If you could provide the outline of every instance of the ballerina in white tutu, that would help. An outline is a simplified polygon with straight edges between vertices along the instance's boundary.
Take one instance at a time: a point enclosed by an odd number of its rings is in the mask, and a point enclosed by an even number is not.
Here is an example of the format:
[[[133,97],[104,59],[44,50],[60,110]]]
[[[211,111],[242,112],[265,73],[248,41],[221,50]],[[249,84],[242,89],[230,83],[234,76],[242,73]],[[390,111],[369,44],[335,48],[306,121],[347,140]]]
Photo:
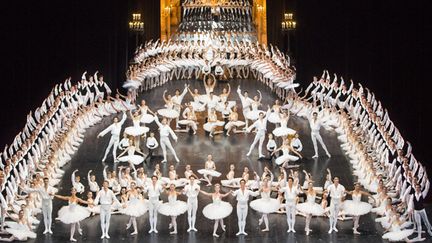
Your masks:
[[[221,194],[220,189],[220,184],[216,183],[214,187],[215,193],[208,193],[204,191],[200,190],[204,195],[211,196],[212,202],[204,207],[202,212],[205,217],[211,220],[215,220],[213,232],[213,237],[220,237],[217,233],[218,226],[220,225],[223,231],[225,232],[225,227],[223,219],[229,216],[232,212],[233,208],[230,203],[222,201],[222,199],[232,193],[232,190],[224,194]]]
[[[280,101],[277,98],[271,108],[271,112],[269,116],[268,121],[274,124],[278,125],[281,121],[280,115],[281,109]]]
[[[367,196],[375,201],[375,200],[372,196],[372,195],[367,192],[360,190],[360,183],[355,183],[354,186],[355,186],[353,191],[347,191],[346,193],[352,196],[352,200],[345,200],[343,203],[343,209],[346,215],[352,215],[353,217],[354,224],[353,231],[354,234],[360,234],[357,229],[358,229],[359,225],[359,219],[361,215],[364,215],[370,212],[372,208],[372,205],[368,203],[361,201],[362,194],[363,195]]]
[[[277,137],[285,137],[289,135],[293,135],[297,132],[296,131],[290,128],[288,128],[288,123],[290,115],[289,116],[289,111],[285,110],[280,115],[280,126],[274,129],[272,133]]]
[[[396,214],[395,217],[390,226],[386,231],[389,231],[382,236],[383,239],[386,239],[393,242],[405,241],[406,242],[410,242],[412,241],[407,238],[414,233],[414,229],[403,229],[404,221],[405,220],[400,219],[400,214]],[[420,241],[424,240],[424,238],[417,238],[416,240]]]
[[[164,108],[157,110],[157,113],[162,116],[170,120],[168,122],[169,124],[171,120],[176,118],[179,117],[180,113],[174,109],[174,103],[170,94],[166,96],[167,90],[165,90],[163,94],[163,99],[165,102],[165,107],[167,108]]]
[[[222,92],[219,96],[220,100],[218,105],[220,106],[224,106],[227,101],[228,103],[227,107],[230,108],[234,107],[236,104],[236,102],[234,101],[228,101],[228,96],[230,95],[231,89],[230,84],[227,84],[228,90],[227,88],[223,88]]]
[[[140,151],[136,150],[136,147],[134,146],[134,142],[135,141],[131,140],[129,142],[129,147],[122,152],[117,158],[118,161],[121,162],[128,162],[131,167],[131,168],[135,169],[135,165],[139,165],[139,164],[143,163],[144,159],[146,155]]]
[[[138,107],[139,108],[140,116],[140,122],[145,125],[146,124],[152,123],[154,120],[154,115],[155,113],[146,105],[146,101],[143,99]]]
[[[216,170],[215,162],[212,159],[212,155],[208,155],[207,157],[207,161],[205,163],[205,167],[206,168],[197,170],[198,173],[204,176],[203,180],[207,182],[208,183],[207,186],[211,186],[212,185],[211,182],[213,177],[220,177],[221,173],[217,171]]]
[[[186,103],[186,107],[183,112],[182,114],[183,120],[178,121],[178,124],[183,125],[187,126],[186,127],[185,129],[178,129],[174,131],[176,132],[184,132],[189,133],[190,129],[192,129],[194,135],[196,134],[197,128],[197,117],[195,113],[195,111],[192,105],[192,103]]]
[[[224,122],[218,120],[216,112],[214,108],[211,108],[208,116],[207,123],[204,124],[203,127],[205,131],[209,132],[209,136],[212,137],[214,135],[222,133],[222,131],[215,131],[216,128],[224,126]]]
[[[94,205],[93,191],[88,191],[87,194],[87,211],[88,209],[91,213],[91,216],[94,216],[96,214],[100,214],[100,206],[98,205]]]
[[[238,118],[238,114],[237,110],[238,110],[237,106],[234,106],[231,112],[228,117],[228,121],[226,125],[225,124],[226,134],[228,136],[230,136],[230,132],[232,131],[237,134],[238,133],[242,133],[245,131],[241,130],[237,130],[237,128],[238,128],[245,125],[245,122],[239,120]]]
[[[306,215],[306,220],[305,229],[306,235],[310,235],[308,234],[313,230],[310,230],[310,223],[312,216],[320,216],[324,214],[325,212],[321,205],[315,202],[317,192],[314,190],[313,183],[309,181],[307,190],[305,192],[307,197],[306,202],[297,204],[296,209],[305,215]]]
[[[194,101],[190,102],[192,106],[196,112],[201,112],[205,111],[206,108],[204,107],[206,106],[205,101],[204,95],[199,94],[199,93],[198,89],[194,89],[193,92],[188,88],[189,92],[193,99],[193,100]]]
[[[239,185],[239,181],[243,178],[236,178],[234,177],[235,173],[235,166],[234,164],[230,164],[229,171],[226,176],[226,178],[225,180],[221,180],[221,185],[225,187],[238,187]]]
[[[188,182],[189,181],[185,178],[179,178],[179,177],[175,169],[174,165],[170,165],[169,167],[168,178],[169,179],[166,183],[170,186],[172,184],[173,184],[177,187],[181,187],[185,186]]]
[[[277,157],[275,161],[276,164],[282,167],[289,167],[288,164],[288,162],[292,161],[296,161],[300,158],[302,158],[301,154],[299,153],[291,147],[289,139],[285,139],[282,145],[271,153],[272,156],[278,152],[281,151],[283,152],[282,156]],[[297,155],[298,156],[291,155],[290,152],[291,152]]]
[[[264,221],[265,227],[265,228],[261,230],[264,232],[268,232],[269,230],[268,214],[273,213],[278,211],[280,207],[280,203],[277,199],[273,198],[271,198],[271,191],[272,193],[271,183],[273,179],[272,174],[270,178],[270,179],[266,176],[263,180],[261,184],[261,188],[259,190],[261,197],[260,199],[256,199],[250,202],[250,207],[256,211],[262,213],[262,217],[259,220],[259,225],[261,225]]]
[[[187,211],[188,207],[187,203],[183,201],[177,200],[177,196],[181,194],[182,193],[175,190],[176,186],[174,184],[170,184],[169,189],[164,192],[168,195],[168,202],[166,202],[160,205],[158,209],[158,212],[163,215],[171,217],[171,222],[169,225],[169,229],[173,229],[174,230],[169,233],[172,234],[177,234],[177,225],[176,220],[177,216],[183,214]]]
[[[76,241],[74,237],[76,226],[78,229],[78,233],[82,236],[82,230],[80,226],[80,221],[90,216],[90,212],[85,208],[77,204],[79,203],[84,204],[88,204],[87,202],[77,197],[76,194],[77,193],[75,188],[71,188],[71,196],[53,195],[57,198],[68,202],[69,206],[63,206],[58,212],[58,219],[65,224],[71,224],[70,237],[70,241]]]
[[[260,91],[258,89],[257,91],[259,94],[259,98],[256,94],[254,97],[252,102],[251,103],[251,110],[246,113],[246,119],[248,119],[254,121],[258,120],[260,113],[264,113],[264,111],[258,109],[262,104],[261,105],[262,96]]]
[[[126,230],[128,230],[132,225],[134,230],[130,235],[134,235],[138,234],[138,231],[136,218],[141,216],[145,214],[146,213],[148,209],[144,200],[141,193],[140,193],[136,187],[136,184],[133,180],[130,184],[130,189],[127,191],[126,196],[126,201],[127,202],[123,203],[122,207],[119,211],[123,214],[130,216],[129,222],[128,222],[126,226]]]
[[[23,210],[18,211],[18,218],[16,218],[6,212],[6,216],[7,216],[17,222],[13,222],[9,221],[5,222],[6,228],[3,230],[7,233],[12,235],[8,238],[0,238],[0,241],[5,241],[9,242],[16,241],[26,241],[29,239],[34,239],[37,237],[36,233],[31,230],[31,225],[27,219]]]
[[[144,137],[149,130],[149,128],[148,127],[140,126],[141,120],[141,116],[138,110],[133,113],[130,110],[130,115],[132,119],[133,125],[125,128],[124,133],[128,134],[134,138],[134,143],[137,151],[140,150],[140,143],[141,137]]]

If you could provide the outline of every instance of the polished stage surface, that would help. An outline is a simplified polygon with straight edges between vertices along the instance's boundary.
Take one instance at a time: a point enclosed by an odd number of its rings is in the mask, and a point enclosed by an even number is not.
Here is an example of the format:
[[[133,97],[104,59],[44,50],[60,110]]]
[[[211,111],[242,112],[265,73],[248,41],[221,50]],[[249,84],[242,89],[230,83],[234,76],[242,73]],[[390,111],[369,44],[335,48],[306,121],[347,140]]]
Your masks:
[[[375,215],[369,214],[361,217],[359,230],[362,235],[353,235],[352,230],[353,224],[352,220],[338,222],[339,233],[328,234],[328,218],[318,217],[312,218],[310,227],[313,231],[306,237],[304,230],[305,218],[297,215],[295,228],[298,233],[286,233],[287,227],[285,214],[269,214],[270,232],[261,232],[262,226],[258,226],[258,220],[262,215],[249,208],[246,229],[248,236],[235,236],[238,229],[235,205],[236,201],[231,195],[226,198],[233,206],[233,213],[223,220],[227,228],[224,234],[219,227],[218,233],[221,237],[217,238],[212,237],[213,222],[204,217],[201,209],[211,201],[210,197],[200,194],[196,225],[198,232],[185,232],[188,227],[186,213],[177,218],[178,230],[178,235],[169,235],[168,226],[171,218],[160,215],[158,219],[158,234],[149,234],[148,213],[137,219],[139,234],[135,236],[130,236],[131,230],[125,231],[129,216],[112,214],[109,234],[111,239],[100,240],[101,233],[99,216],[90,217],[81,222],[83,230],[83,237],[76,234],[75,238],[80,242],[240,242],[379,242],[383,241],[381,237],[383,230],[381,226],[374,222]],[[204,162],[208,154],[212,154],[218,171],[222,173],[221,178],[214,178],[213,183],[225,178],[230,163],[236,164],[236,177],[240,177],[244,166],[248,166],[251,172],[256,171],[261,175],[264,166],[270,166],[276,177],[278,173],[278,167],[267,160],[258,160],[258,152],[256,148],[248,159],[246,155],[255,134],[233,134],[229,137],[222,135],[217,135],[213,138],[207,137],[202,128],[204,118],[200,115],[198,135],[191,135],[184,133],[177,133],[179,138],[177,143],[172,143],[181,161],[178,165],[168,151],[168,163],[160,165],[163,175],[167,177],[168,165],[175,164],[178,176],[183,177],[185,165],[190,164],[194,172],[204,167]],[[304,169],[311,173],[315,181],[315,186],[323,186],[325,179],[326,169],[330,168],[333,176],[338,176],[342,184],[349,190],[353,189],[354,178],[352,174],[352,169],[340,148],[335,132],[328,132],[322,129],[321,133],[332,157],[321,156],[317,159],[311,159],[313,148],[309,135],[310,129],[307,121],[301,118],[291,116],[288,126],[298,131],[304,147],[302,153],[305,158],[298,161],[300,172]],[[70,176],[73,170],[78,169],[82,184],[88,189],[87,178],[87,171],[92,170],[96,173],[98,184],[101,185],[103,180],[102,170],[106,164],[113,170],[113,160],[110,152],[105,164],[100,162],[109,140],[109,134],[102,138],[96,138],[97,134],[112,122],[112,116],[104,118],[102,122],[87,130],[84,141],[71,161],[64,169],[66,172],[60,188],[60,195],[68,195],[71,187]],[[162,93],[166,88],[169,94],[173,94],[176,88],[182,90],[185,83],[189,83],[191,89],[198,88],[201,93],[205,93],[202,81],[173,81],[149,91],[143,92],[137,100],[145,99],[150,109],[154,111],[163,107]],[[248,90],[251,98],[260,90],[263,94],[262,109],[266,109],[267,105],[272,105],[276,97],[265,85],[253,80],[247,80],[237,81],[230,81],[232,90],[228,100],[235,100],[240,109],[241,103],[236,92],[237,86],[241,85],[242,91]],[[37,228],[38,238],[32,242],[68,242],[70,227],[58,221],[54,221],[53,229],[54,234],[50,236],[43,235],[43,223]],[[148,175],[152,173],[155,164],[160,162],[163,158],[157,157],[147,164],[145,169]],[[54,199],[53,218],[57,217],[57,210],[67,202]],[[219,94],[226,83],[220,82],[215,90],[215,94]],[[156,126],[153,122],[150,126],[151,130],[158,134]],[[129,117],[122,129],[133,123]],[[183,102],[191,100],[191,96],[187,94]],[[209,187],[202,185],[201,190],[210,191]],[[269,123],[268,131],[273,130],[273,124]],[[186,200],[186,196],[181,195],[178,200]],[[164,195],[160,198],[165,202],[168,198]],[[162,152],[159,146],[157,154],[161,156]],[[300,182],[303,183],[303,174],[301,173]],[[242,120],[242,113],[239,109],[239,114]],[[230,189],[223,188],[224,193]],[[325,153],[320,149],[320,155]],[[431,210],[428,206],[429,216]],[[83,194],[81,198],[86,199]]]

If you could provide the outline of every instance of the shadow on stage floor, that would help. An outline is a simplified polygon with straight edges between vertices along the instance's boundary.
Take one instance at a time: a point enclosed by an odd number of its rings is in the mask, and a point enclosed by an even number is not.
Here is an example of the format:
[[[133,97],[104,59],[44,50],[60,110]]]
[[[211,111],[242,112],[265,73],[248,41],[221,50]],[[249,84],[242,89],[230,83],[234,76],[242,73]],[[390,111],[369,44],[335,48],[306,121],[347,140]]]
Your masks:
[[[313,231],[306,237],[304,230],[305,218],[297,215],[295,228],[297,233],[287,233],[286,215],[275,214],[269,215],[270,232],[261,232],[258,220],[261,215],[249,208],[246,231],[250,235],[243,237],[234,236],[238,229],[235,207],[232,214],[224,220],[227,230],[217,238],[212,237],[213,223],[202,215],[202,208],[210,202],[210,198],[200,194],[197,218],[197,233],[187,233],[187,215],[182,215],[177,218],[178,229],[179,233],[175,235],[170,235],[168,230],[169,218],[159,214],[158,225],[159,234],[149,234],[148,213],[138,219],[139,236],[131,237],[125,226],[130,217],[122,215],[113,215],[111,219],[110,233],[111,240],[103,240],[99,238],[101,234],[99,216],[88,218],[81,223],[83,230],[83,236],[76,236],[77,241],[90,242],[198,242],[258,242],[262,243],[273,242],[381,242],[382,227],[374,222],[375,215],[370,214],[361,217],[359,230],[363,235],[352,235],[352,220],[338,222],[339,233],[328,234],[328,219],[321,217],[312,219],[310,227]],[[203,167],[207,154],[212,154],[218,170],[225,176],[231,163],[236,164],[236,177],[240,176],[244,166],[248,166],[251,172],[256,171],[261,174],[265,165],[270,166],[277,177],[278,173],[277,166],[266,161],[258,161],[258,153],[256,149],[249,158],[245,156],[255,134],[239,134],[228,137],[217,135],[212,139],[205,135],[202,126],[204,122],[201,117],[198,135],[178,134],[179,138],[177,143],[172,143],[181,161],[178,165],[168,151],[168,163],[161,165],[162,173],[167,176],[168,166],[173,163],[179,176],[183,177],[185,164],[190,164],[195,172]],[[304,147],[302,154],[305,158],[299,161],[299,171],[305,169],[311,173],[316,185],[323,186],[325,179],[326,168],[330,168],[333,176],[339,176],[342,184],[350,191],[353,186],[352,170],[340,148],[335,133],[331,131],[322,131],[323,138],[328,147],[332,157],[328,158],[324,156],[312,160],[313,148],[309,135],[310,131],[307,121],[292,115],[288,126],[298,131]],[[86,173],[91,169],[96,173],[98,183],[101,184],[103,179],[102,170],[105,165],[101,161],[109,136],[97,140],[96,135],[112,122],[112,117],[107,117],[99,124],[87,130],[84,141],[68,166],[64,168],[66,172],[60,188],[60,194],[68,196],[71,187],[70,176],[74,169],[79,169],[83,184],[87,187]],[[263,94],[262,102],[265,106],[272,105],[276,97],[268,88],[259,82],[248,80],[230,81],[232,90],[228,100],[235,100],[240,108],[241,104],[236,91],[237,87],[240,83],[242,90],[248,90],[251,97],[255,95],[258,88]],[[154,111],[163,107],[162,93],[166,88],[169,94],[173,94],[176,88],[183,89],[185,81],[175,81],[140,95],[139,100],[144,98],[151,109]],[[53,226],[54,235],[50,236],[43,236],[43,223],[38,229],[38,238],[35,242],[65,242],[69,240],[69,227],[56,220]],[[146,173],[151,175],[155,163],[159,163],[162,159],[158,158],[145,165]],[[191,85],[191,89],[198,88],[204,94],[204,87],[201,81],[186,81]],[[53,217],[57,217],[57,211],[66,202],[55,200],[54,204]],[[106,164],[113,170],[113,162],[112,157],[108,157]],[[215,91],[216,95],[220,92],[225,83],[219,83]],[[230,195],[227,200],[235,206],[235,199]],[[149,128],[157,134],[155,124],[151,124]],[[123,127],[131,125],[132,121],[128,119]],[[191,100],[191,96],[187,94],[184,101]],[[202,190],[210,190],[207,186],[202,186]],[[186,200],[185,196],[180,196],[178,200]],[[162,200],[167,201],[166,196],[161,196]],[[220,181],[215,177],[214,182]],[[270,125],[269,131],[274,128]],[[162,154],[159,148],[158,154]]]

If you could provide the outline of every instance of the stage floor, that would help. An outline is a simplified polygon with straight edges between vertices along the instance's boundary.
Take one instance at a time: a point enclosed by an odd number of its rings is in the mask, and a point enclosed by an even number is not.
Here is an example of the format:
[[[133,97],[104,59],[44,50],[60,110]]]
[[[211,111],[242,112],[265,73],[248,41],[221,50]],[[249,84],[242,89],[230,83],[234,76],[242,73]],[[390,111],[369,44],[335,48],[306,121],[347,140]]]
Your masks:
[[[304,230],[305,218],[297,215],[295,228],[298,233],[286,233],[287,227],[285,214],[273,214],[269,216],[270,232],[261,232],[262,226],[258,226],[258,220],[261,215],[250,208],[248,213],[246,231],[250,235],[238,237],[234,235],[238,230],[234,198],[230,195],[227,199],[234,207],[232,214],[224,220],[227,231],[222,234],[219,228],[220,238],[214,238],[212,234],[214,222],[205,218],[202,213],[202,208],[210,202],[210,198],[200,194],[197,218],[197,232],[186,233],[187,226],[187,214],[182,215],[177,218],[179,234],[170,236],[168,228],[169,218],[159,214],[158,223],[159,234],[149,234],[148,213],[138,219],[139,234],[135,236],[130,236],[131,231],[125,231],[129,217],[124,215],[112,215],[111,220],[110,233],[111,239],[107,240],[100,240],[101,234],[99,216],[92,217],[82,221],[83,235],[74,237],[80,242],[235,242],[379,242],[383,241],[381,237],[383,230],[381,226],[374,222],[375,215],[369,214],[361,217],[359,230],[362,235],[353,235],[352,230],[353,224],[351,220],[338,222],[339,233],[328,234],[328,219],[322,217],[312,218],[311,225],[312,232],[306,237]],[[178,165],[168,151],[168,163],[160,165],[162,172],[166,177],[169,164],[174,164],[179,175],[184,177],[184,166],[189,163],[194,171],[204,167],[204,162],[208,154],[212,154],[218,171],[222,172],[224,178],[231,163],[236,164],[236,177],[240,176],[244,166],[248,166],[251,172],[256,171],[261,175],[264,166],[270,166],[277,177],[278,167],[266,160],[258,161],[258,151],[254,150],[250,157],[245,157],[255,134],[233,134],[229,137],[222,135],[216,135],[213,139],[206,136],[202,128],[203,121],[201,118],[197,135],[178,133],[178,142],[173,145],[181,161]],[[288,126],[298,131],[304,147],[302,154],[305,158],[298,162],[300,172],[304,169],[313,174],[316,186],[322,186],[325,180],[325,169],[330,168],[333,176],[338,176],[342,184],[350,191],[353,187],[354,179],[351,168],[338,143],[335,132],[322,131],[322,136],[332,156],[330,159],[324,156],[317,159],[311,159],[313,148],[309,135],[310,129],[307,121],[301,118],[291,116]],[[112,122],[112,117],[107,117],[99,124],[89,129],[85,135],[84,141],[68,166],[64,168],[66,172],[60,188],[60,195],[68,195],[71,187],[70,176],[73,170],[77,169],[87,190],[87,173],[91,168],[97,176],[97,181],[101,185],[103,179],[102,170],[106,164],[113,170],[113,159],[109,156],[105,165],[100,161],[109,139],[108,135],[97,140],[96,135]],[[169,94],[173,94],[176,88],[182,90],[185,83],[190,83],[191,89],[197,88],[204,94],[204,87],[201,81],[173,81],[151,91],[142,93],[138,100],[145,99],[150,108],[154,111],[163,107],[162,93],[166,88]],[[241,104],[236,91],[239,83],[243,91],[248,90],[250,96],[254,96],[258,88],[263,94],[262,102],[265,106],[261,109],[266,109],[267,104],[272,105],[276,97],[267,87],[257,81],[249,80],[235,81],[230,81],[232,89],[231,94],[228,100],[235,100],[240,108]],[[55,220],[53,227],[54,234],[50,236],[43,235],[43,223],[37,229],[38,237],[34,242],[69,242],[69,226]],[[148,175],[152,174],[154,165],[162,160],[159,156],[145,166]],[[59,200],[54,200],[53,219],[57,216],[58,209],[67,203]],[[226,83],[220,82],[214,93],[219,94]],[[156,126],[153,122],[149,128],[157,134]],[[123,128],[132,124],[129,117]],[[189,93],[184,101],[192,100]],[[201,186],[203,190],[210,191],[209,187]],[[179,200],[186,200],[185,196],[180,196]],[[167,201],[166,196],[161,196],[162,200]],[[212,182],[217,182],[221,179],[215,178]],[[269,132],[274,128],[270,125]],[[301,183],[304,181],[301,173]],[[158,155],[162,153],[159,148]],[[429,216],[431,210],[428,206]],[[320,150],[321,155],[325,153]]]

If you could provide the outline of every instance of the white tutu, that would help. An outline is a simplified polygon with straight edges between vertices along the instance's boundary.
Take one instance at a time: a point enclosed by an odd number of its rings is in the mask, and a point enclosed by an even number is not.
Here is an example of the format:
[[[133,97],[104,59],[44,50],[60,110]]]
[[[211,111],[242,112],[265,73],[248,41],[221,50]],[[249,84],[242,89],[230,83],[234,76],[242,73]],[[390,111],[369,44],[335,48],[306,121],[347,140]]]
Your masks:
[[[143,123],[147,123],[145,124],[152,123],[154,120],[154,116],[149,114],[142,114],[141,119],[140,117],[140,122]]]
[[[217,171],[213,170],[204,169],[201,169],[197,170],[198,173],[204,175],[209,175],[213,177],[220,177],[221,175],[221,173]]]
[[[203,125],[204,130],[208,132],[211,132],[213,128],[219,126],[223,126],[224,124],[224,122],[222,121],[218,121],[214,122],[208,122]]]
[[[222,201],[217,201],[219,202],[214,202],[209,204],[204,207],[202,212],[205,217],[211,220],[221,219],[225,218],[230,215],[233,209],[232,205],[230,203]]]
[[[135,137],[136,136],[140,136],[148,132],[149,130],[149,128],[147,127],[136,127],[133,126],[125,128],[124,134],[125,133],[127,134]]]
[[[193,108],[194,111],[196,112],[200,112],[205,111],[206,107],[205,109],[205,104],[203,104],[199,102],[191,102],[191,104]]]
[[[343,209],[347,215],[358,216],[364,215],[370,212],[372,208],[372,205],[368,203],[364,202],[356,202],[352,200],[345,200],[343,204]]]
[[[281,122],[280,115],[280,113],[276,112],[272,112],[269,114],[268,121],[275,124],[276,124]]]
[[[141,83],[139,81],[133,80],[127,80],[123,85],[122,87],[126,89],[138,89],[140,87]]]
[[[121,162],[130,162],[135,165],[137,165],[141,164],[144,160],[144,158],[142,156],[138,155],[128,155],[120,157],[117,159]]]
[[[86,208],[76,204],[71,204],[67,206],[63,206],[58,212],[58,218],[56,218],[65,224],[69,224],[76,223],[90,216],[90,213]]]
[[[257,120],[259,118],[259,114],[262,113],[266,114],[265,113],[265,112],[261,110],[252,110],[246,113],[246,118],[250,120]]]
[[[280,202],[276,199],[272,198],[259,198],[261,199],[257,199],[250,202],[250,207],[256,211],[267,214],[269,213],[273,213],[279,210],[280,206]]]
[[[314,216],[320,216],[324,214],[325,212],[325,210],[318,204],[314,202],[307,202],[303,203],[300,203],[296,205],[296,209],[301,212],[305,214],[310,214]]]
[[[406,229],[404,230],[399,230],[386,233],[381,237],[384,239],[386,239],[390,241],[401,241],[403,240],[412,234],[413,234],[414,230],[415,229]]]
[[[223,186],[230,187],[235,186],[239,186],[240,180],[243,178],[232,178],[234,179],[226,180],[221,180],[221,185]]]
[[[9,222],[5,222],[5,224],[8,228],[5,229],[5,231],[12,235],[17,239],[21,241],[27,240],[29,238],[34,239],[37,237],[36,233],[28,229],[28,227],[24,225],[15,222],[11,222],[7,221]]]
[[[176,110],[164,108],[165,109],[161,109],[157,110],[157,113],[162,116],[167,118],[172,119],[179,117],[179,112],[176,111]]]
[[[272,133],[276,136],[278,137],[282,137],[290,135],[294,135],[296,132],[296,131],[290,128],[284,127],[277,127],[279,128],[275,128]]]
[[[99,214],[100,214],[100,206],[98,205],[99,206],[87,207],[86,208],[90,213]]]
[[[135,198],[128,201],[125,208],[121,208],[119,211],[123,214],[134,217],[138,217],[144,215],[147,211],[148,209],[145,201]]]
[[[188,208],[187,203],[182,201],[176,200],[177,201],[163,203],[158,209],[158,212],[163,215],[168,216],[178,216],[186,212]]]
[[[298,157],[293,155],[287,154],[280,156],[274,160],[277,165],[281,165],[286,162],[292,161],[296,161],[300,158]]]
[[[245,122],[237,120],[238,121],[232,121],[228,122],[225,126],[225,129],[228,129],[230,125],[232,125],[236,127],[240,127],[245,125]]]

